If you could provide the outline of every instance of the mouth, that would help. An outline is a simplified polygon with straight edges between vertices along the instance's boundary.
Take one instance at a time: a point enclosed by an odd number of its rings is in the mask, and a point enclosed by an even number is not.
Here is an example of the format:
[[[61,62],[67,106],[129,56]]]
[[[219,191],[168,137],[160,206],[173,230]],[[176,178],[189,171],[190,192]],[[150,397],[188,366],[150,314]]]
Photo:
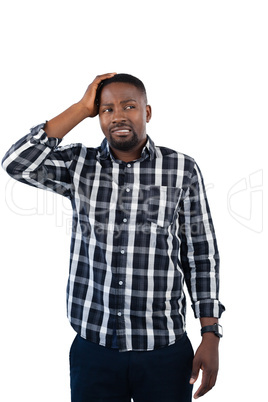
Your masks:
[[[124,136],[128,135],[131,131],[131,129],[126,127],[115,127],[115,128],[111,130],[111,134],[114,134],[120,136]]]

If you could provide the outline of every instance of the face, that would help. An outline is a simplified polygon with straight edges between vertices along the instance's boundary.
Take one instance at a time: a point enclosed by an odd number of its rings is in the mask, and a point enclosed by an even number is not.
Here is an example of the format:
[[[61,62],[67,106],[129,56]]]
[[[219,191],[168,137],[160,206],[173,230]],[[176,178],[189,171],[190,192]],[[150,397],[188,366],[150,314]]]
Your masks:
[[[100,99],[99,113],[99,117],[101,128],[112,149],[125,152],[134,152],[139,150],[145,145],[146,139],[146,123],[151,119],[151,109],[149,105],[146,105],[146,99],[144,94],[137,88],[134,85],[126,83],[111,83],[103,88]]]

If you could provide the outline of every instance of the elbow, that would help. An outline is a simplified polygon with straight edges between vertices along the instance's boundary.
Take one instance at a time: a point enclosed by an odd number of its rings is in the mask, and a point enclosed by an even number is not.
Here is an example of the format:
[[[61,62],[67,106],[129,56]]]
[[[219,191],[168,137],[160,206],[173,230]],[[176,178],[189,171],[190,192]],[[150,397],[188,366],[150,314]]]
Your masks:
[[[18,168],[19,164],[12,160],[11,162],[9,159],[7,154],[2,160],[1,163],[2,168],[6,171],[8,175],[17,180],[19,180],[22,176],[22,171]]]
[[[12,163],[8,163],[8,155],[5,155],[1,162],[1,165],[4,170],[10,175],[12,174],[13,170],[13,168],[9,167],[13,164]]]

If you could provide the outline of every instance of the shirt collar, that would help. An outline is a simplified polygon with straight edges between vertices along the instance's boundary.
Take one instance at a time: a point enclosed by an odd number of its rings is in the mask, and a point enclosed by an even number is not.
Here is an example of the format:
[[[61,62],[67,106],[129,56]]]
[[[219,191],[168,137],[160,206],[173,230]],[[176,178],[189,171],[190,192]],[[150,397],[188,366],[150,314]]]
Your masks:
[[[149,159],[152,160],[156,157],[157,152],[156,154],[155,144],[147,134],[147,141],[143,149],[141,154],[140,161],[146,159],[149,155]],[[99,148],[98,146],[97,160],[106,160],[109,158],[113,161],[115,161],[115,159],[110,151],[109,143],[108,142],[106,138],[102,141],[102,142]]]

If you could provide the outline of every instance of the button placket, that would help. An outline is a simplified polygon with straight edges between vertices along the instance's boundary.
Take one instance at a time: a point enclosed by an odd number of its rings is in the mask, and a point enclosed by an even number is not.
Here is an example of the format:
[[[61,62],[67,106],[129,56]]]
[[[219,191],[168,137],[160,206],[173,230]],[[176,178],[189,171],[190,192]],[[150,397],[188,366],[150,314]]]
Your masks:
[[[119,184],[120,192],[118,200],[118,207],[117,224],[119,225],[120,229],[116,242],[117,243],[118,257],[118,267],[124,267],[126,263],[128,247],[128,225],[130,221],[130,210],[132,203],[133,167],[130,163],[126,163],[124,170],[121,170],[121,176],[119,180]],[[117,268],[116,272],[115,281],[116,292],[115,313],[118,320],[117,324],[119,328],[124,329],[125,288],[126,288],[125,271],[123,268]]]

